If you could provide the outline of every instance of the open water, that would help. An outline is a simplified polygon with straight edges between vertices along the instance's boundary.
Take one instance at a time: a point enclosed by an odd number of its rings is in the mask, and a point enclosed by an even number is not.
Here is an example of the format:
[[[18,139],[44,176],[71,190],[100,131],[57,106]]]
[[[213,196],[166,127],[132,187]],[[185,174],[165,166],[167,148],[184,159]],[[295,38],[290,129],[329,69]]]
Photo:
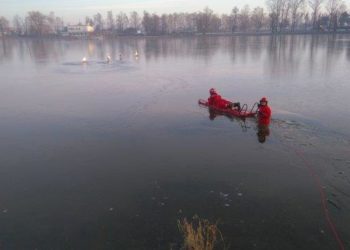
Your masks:
[[[233,249],[294,249],[341,249],[341,244],[350,249],[350,35],[327,36],[296,35],[292,36],[194,37],[190,38],[126,38],[86,41],[76,40],[0,39],[0,249],[180,249],[183,239],[177,224],[179,220],[197,215],[213,222],[217,221],[226,245]],[[223,97],[251,105],[264,96],[268,97],[273,114],[269,130],[260,131],[255,119],[240,120],[218,115],[210,118],[208,110],[198,105],[198,99],[208,97],[208,89],[214,86]],[[83,57],[87,58],[88,64],[80,64]],[[265,142],[258,137],[263,132]],[[108,55],[113,59],[109,62],[105,62]]]

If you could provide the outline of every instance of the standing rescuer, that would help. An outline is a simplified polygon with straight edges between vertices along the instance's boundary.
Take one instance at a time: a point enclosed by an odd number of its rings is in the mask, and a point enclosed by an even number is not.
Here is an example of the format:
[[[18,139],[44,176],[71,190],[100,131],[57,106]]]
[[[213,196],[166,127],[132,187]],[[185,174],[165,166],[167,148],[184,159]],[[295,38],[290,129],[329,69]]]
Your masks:
[[[258,112],[259,123],[261,123],[265,125],[269,125],[271,116],[271,112],[272,114],[270,107],[268,105],[268,101],[266,97],[264,97],[260,100]]]
[[[269,136],[270,132],[269,127],[271,117],[271,113],[272,113],[270,108],[268,105],[268,101],[266,97],[263,97],[260,101],[258,111],[258,130],[257,137],[258,135],[258,140],[260,143],[264,143],[266,141],[266,137]]]
[[[229,101],[226,100],[220,96],[214,88],[209,89],[210,97],[208,98],[208,102],[209,106],[214,106],[217,108],[221,109],[225,109],[230,108],[230,109],[237,108],[239,111],[240,109],[240,104],[239,102],[233,103]]]

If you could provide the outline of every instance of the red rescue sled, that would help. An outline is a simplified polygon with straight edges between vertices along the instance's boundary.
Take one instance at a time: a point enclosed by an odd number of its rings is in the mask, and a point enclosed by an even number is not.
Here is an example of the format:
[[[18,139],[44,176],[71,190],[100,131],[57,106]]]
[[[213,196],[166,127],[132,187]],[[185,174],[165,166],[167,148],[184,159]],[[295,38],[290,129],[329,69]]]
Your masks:
[[[210,105],[209,106],[208,101],[200,99],[198,102],[200,106],[204,106],[210,109],[227,115],[232,116],[238,117],[242,118],[253,117],[257,114],[257,107],[258,109],[257,103],[255,103],[250,111],[248,111],[248,105],[246,104],[243,105],[240,111],[236,109],[224,109],[218,108],[212,105]]]

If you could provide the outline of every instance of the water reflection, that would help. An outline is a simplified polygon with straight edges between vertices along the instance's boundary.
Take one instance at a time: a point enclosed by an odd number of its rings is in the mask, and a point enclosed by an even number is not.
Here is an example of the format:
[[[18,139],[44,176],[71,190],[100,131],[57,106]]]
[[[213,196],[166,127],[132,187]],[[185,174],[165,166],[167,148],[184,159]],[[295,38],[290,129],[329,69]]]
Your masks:
[[[329,36],[325,39],[319,35],[305,36],[265,36],[216,37],[156,38],[124,38],[100,40],[78,41],[51,40],[35,39],[9,39],[12,41],[1,40],[1,50],[0,59],[12,59],[12,52],[14,44],[18,44],[18,57],[22,59],[25,54],[30,58],[37,62],[48,60],[56,61],[67,55],[69,48],[75,48],[86,51],[80,58],[84,56],[95,57],[99,59],[105,58],[107,54],[110,54],[113,60],[118,59],[120,54],[124,57],[130,59],[134,56],[134,52],[137,51],[144,56],[145,61],[158,60],[159,58],[178,57],[187,57],[203,59],[208,62],[219,53],[230,54],[232,62],[238,62],[244,65],[247,61],[264,59],[271,75],[277,75],[287,73],[292,74],[300,70],[302,60],[308,60],[310,72],[315,68],[314,63],[320,60],[326,62],[325,69],[331,71],[333,62],[344,54],[350,61],[349,50],[350,42],[345,35]]]
[[[269,125],[259,122],[259,119],[257,122],[257,132],[258,130],[257,134],[258,140],[260,143],[265,143],[267,138],[270,134],[270,130]]]
[[[240,126],[242,130],[242,132],[246,132],[251,128],[248,123],[248,119],[250,121],[254,121],[256,125],[257,134],[257,138],[259,143],[265,143],[267,139],[267,138],[270,134],[270,118],[266,119],[259,116],[256,118],[241,118],[230,115],[211,108],[208,108],[209,116],[209,120],[214,121],[216,118],[221,117],[225,117],[232,122],[237,122]]]
[[[242,132],[246,132],[250,129],[252,129],[252,127],[248,124],[248,120],[246,119],[249,119],[249,123],[250,122],[254,121],[256,123],[257,137],[259,143],[265,143],[267,138],[270,134],[270,130],[269,125],[259,119],[251,118],[244,119],[242,118],[238,118],[218,111],[214,109],[208,108],[209,116],[209,120],[214,121],[216,118],[221,117],[226,117],[229,121],[238,123],[240,125]]]
[[[10,40],[5,38],[1,38],[0,41],[0,62],[11,59],[13,55],[13,45],[10,41]]]

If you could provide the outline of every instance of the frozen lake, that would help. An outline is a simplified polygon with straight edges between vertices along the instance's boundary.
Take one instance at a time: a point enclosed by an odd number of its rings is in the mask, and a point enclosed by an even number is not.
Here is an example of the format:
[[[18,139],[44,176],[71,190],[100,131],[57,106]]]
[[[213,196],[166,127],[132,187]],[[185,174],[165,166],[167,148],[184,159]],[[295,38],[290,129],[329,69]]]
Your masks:
[[[0,41],[0,244],[3,249],[171,249],[179,249],[182,238],[177,226],[177,220],[195,215],[219,222],[219,227],[230,249],[338,249],[341,244],[350,249],[350,82],[350,35],[326,36],[295,36],[159,38],[121,38],[113,40],[74,41],[9,39]],[[198,99],[208,97],[208,89],[214,86],[224,97],[251,105],[266,95],[269,99],[274,114],[265,144],[258,141],[258,129],[255,119],[241,120],[218,116],[212,121],[207,110],[197,105]],[[87,57],[88,64],[80,64],[82,57]],[[113,60],[109,63],[104,60],[109,54]]]

